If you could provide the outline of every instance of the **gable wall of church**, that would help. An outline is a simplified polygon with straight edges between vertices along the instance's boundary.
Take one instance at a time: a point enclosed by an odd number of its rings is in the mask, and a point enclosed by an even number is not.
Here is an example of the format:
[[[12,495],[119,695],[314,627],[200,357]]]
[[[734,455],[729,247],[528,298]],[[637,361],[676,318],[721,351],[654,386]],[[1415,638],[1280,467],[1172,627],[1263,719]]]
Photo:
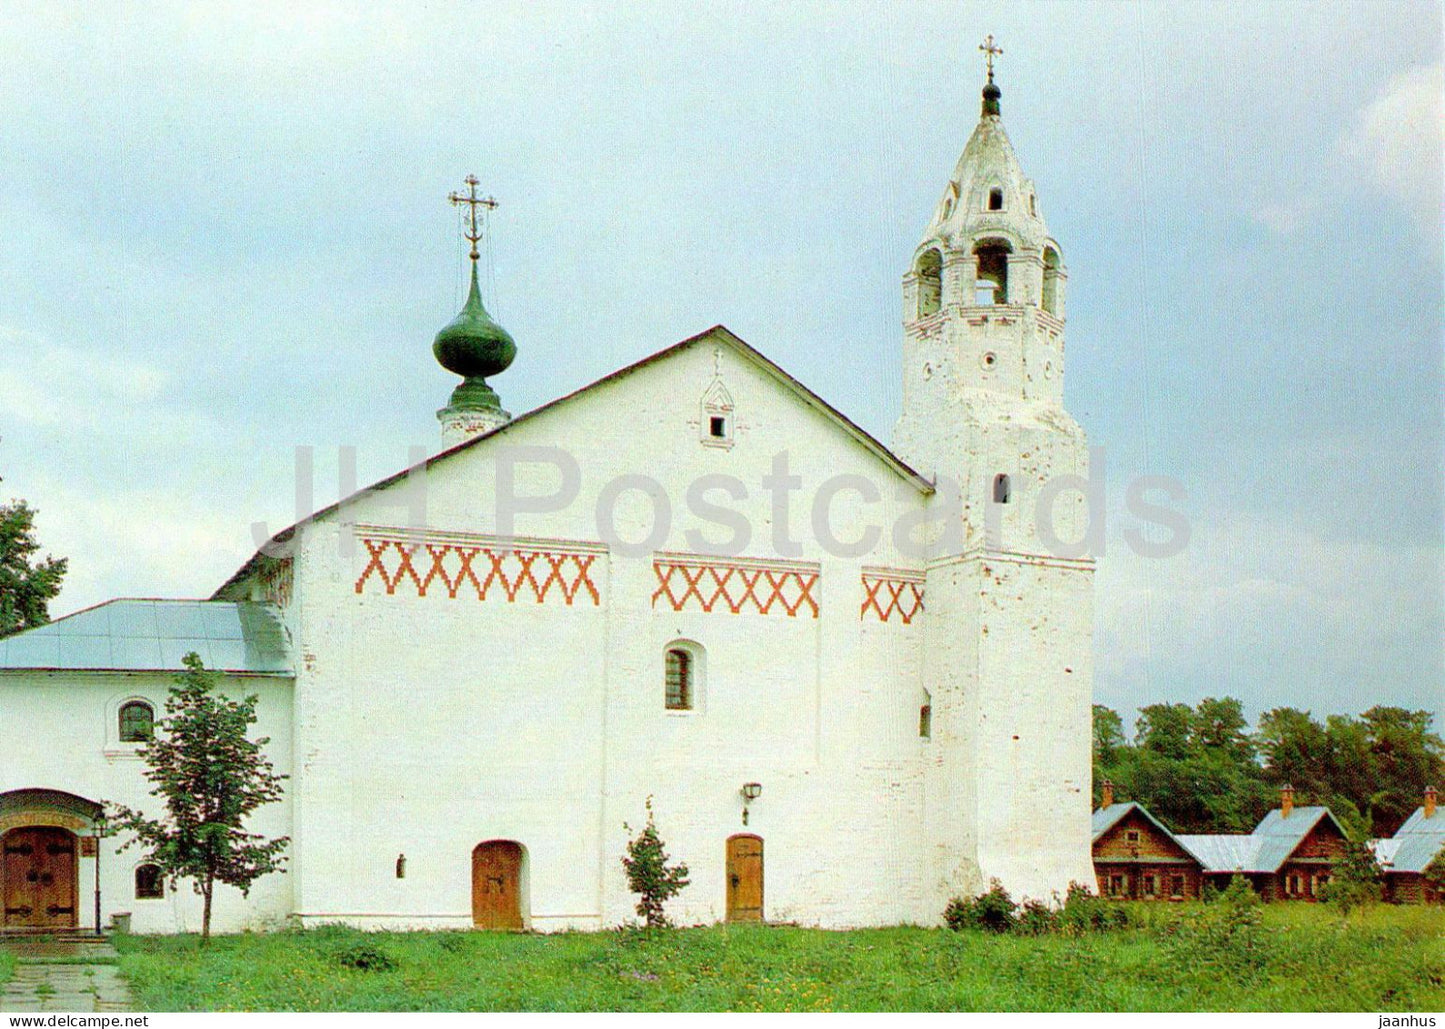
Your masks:
[[[426,492],[428,532],[411,539],[395,531],[406,515],[385,496],[363,501],[346,514],[361,525],[352,555],[337,555],[338,529],[329,520],[305,528],[295,568],[300,612],[298,692],[299,823],[305,838],[299,908],[305,915],[363,914],[381,924],[466,924],[470,847],[490,838],[516,839],[527,848],[531,924],[538,928],[613,924],[632,916],[620,865],[626,822],[639,826],[650,794],[672,851],[697,869],[696,885],[677,901],[680,918],[722,917],[725,842],[732,833],[756,830],[768,843],[768,917],[867,922],[920,917],[917,860],[922,812],[920,710],[921,574],[883,538],[877,550],[855,556],[832,555],[812,534],[810,512],[818,484],[842,472],[876,483],[881,500],[867,505],[845,489],[834,502],[833,532],[844,542],[921,504],[916,488],[733,351],[699,346],[600,387],[432,467]],[[502,557],[494,505],[499,445],[562,447],[582,471],[578,498],[563,510],[518,517],[519,552]],[[705,540],[727,536],[688,514],[688,485],[719,471],[738,478],[747,499],[710,498],[745,515],[753,537],[741,556],[707,556]],[[618,475],[655,478],[673,509],[671,531],[628,553],[650,530],[652,506],[639,491],[624,492],[615,507],[621,544],[597,524],[597,502]],[[664,653],[675,639],[697,644],[704,655],[695,709],[673,713],[664,706]],[[803,483],[788,512],[799,552],[773,547],[773,506],[760,481],[783,450]],[[727,448],[703,442],[700,403],[719,369],[735,405],[734,438]],[[554,466],[518,464],[518,494],[537,495],[557,488]],[[764,784],[743,829],[740,785]],[[405,853],[406,879],[394,875],[395,858]]]

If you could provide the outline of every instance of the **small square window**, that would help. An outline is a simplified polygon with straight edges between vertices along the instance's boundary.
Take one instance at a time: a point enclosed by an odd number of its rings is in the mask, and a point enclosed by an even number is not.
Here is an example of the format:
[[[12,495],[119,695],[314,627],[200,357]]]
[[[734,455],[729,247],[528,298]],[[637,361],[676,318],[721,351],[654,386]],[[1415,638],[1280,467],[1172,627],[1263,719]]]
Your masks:
[[[1125,832],[1126,841],[1130,843],[1138,843],[1140,840],[1140,832],[1136,830],[1129,830]]]
[[[709,420],[709,429],[711,437],[721,439],[726,437],[726,421],[724,417],[720,416],[712,416]]]

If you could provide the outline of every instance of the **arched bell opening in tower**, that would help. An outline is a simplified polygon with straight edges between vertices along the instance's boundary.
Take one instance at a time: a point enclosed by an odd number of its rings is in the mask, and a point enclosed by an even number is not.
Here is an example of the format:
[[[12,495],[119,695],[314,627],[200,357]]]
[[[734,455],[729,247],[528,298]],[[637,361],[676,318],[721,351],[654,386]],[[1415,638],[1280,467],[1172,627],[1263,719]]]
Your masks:
[[[1044,266],[1042,283],[1041,306],[1044,311],[1054,315],[1058,315],[1058,292],[1060,268],[1060,258],[1057,250],[1052,247],[1045,247],[1043,254],[1043,262]]]
[[[979,306],[1000,305],[1008,303],[1008,256],[1012,251],[1012,246],[1005,239],[990,238],[978,242],[973,249],[977,262],[977,279],[975,291],[975,304]]]
[[[920,255],[917,262],[916,270],[918,285],[918,318],[937,313],[941,307],[942,284],[942,259],[940,251],[936,248],[929,248]]]

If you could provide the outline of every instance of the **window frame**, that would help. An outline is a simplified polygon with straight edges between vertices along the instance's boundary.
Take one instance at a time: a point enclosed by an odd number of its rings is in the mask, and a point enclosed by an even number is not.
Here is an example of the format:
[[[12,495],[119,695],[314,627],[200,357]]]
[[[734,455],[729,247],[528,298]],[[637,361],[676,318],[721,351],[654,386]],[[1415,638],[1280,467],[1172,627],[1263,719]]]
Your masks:
[[[688,639],[678,638],[670,641],[663,648],[663,711],[668,716],[687,717],[701,713],[703,703],[706,661],[706,651],[698,642]],[[682,655],[686,664],[686,693],[684,698],[686,702],[683,706],[675,706],[671,703],[673,654]]]

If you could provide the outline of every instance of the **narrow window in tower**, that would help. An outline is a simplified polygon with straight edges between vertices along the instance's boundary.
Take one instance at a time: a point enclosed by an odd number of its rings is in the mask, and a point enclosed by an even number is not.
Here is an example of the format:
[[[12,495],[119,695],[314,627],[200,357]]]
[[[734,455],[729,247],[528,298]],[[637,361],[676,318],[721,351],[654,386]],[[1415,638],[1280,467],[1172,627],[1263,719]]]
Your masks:
[[[997,504],[1007,504],[1010,500],[1010,477],[1006,474],[997,474],[993,483],[993,501]]]
[[[1043,254],[1044,266],[1042,285],[1041,306],[1044,311],[1051,314],[1058,314],[1058,291],[1060,268],[1060,259],[1057,251],[1051,247],[1046,247]]]
[[[918,297],[917,304],[917,317],[924,317],[938,312],[941,305],[942,282],[941,271],[941,253],[936,248],[929,248],[918,258],[916,269]]]
[[[709,425],[711,437],[721,439],[726,438],[726,422],[724,417],[718,416],[711,416]]]
[[[919,710],[919,721],[918,734],[920,738],[931,739],[931,695],[925,690],[924,701]]]
[[[988,210],[993,211],[1001,211],[1003,208],[1003,192],[1001,188],[995,187],[990,189],[988,196]]]

